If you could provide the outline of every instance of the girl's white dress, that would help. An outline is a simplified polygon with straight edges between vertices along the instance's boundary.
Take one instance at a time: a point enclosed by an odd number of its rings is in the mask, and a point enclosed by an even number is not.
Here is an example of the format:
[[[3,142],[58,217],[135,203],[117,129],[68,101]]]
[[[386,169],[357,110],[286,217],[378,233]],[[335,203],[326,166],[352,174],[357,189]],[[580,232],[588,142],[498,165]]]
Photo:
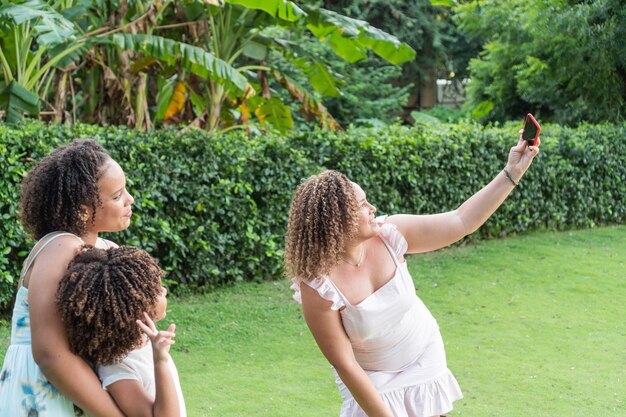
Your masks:
[[[121,362],[109,365],[97,366],[97,372],[104,389],[118,381],[127,380],[135,380],[140,383],[153,400],[156,395],[156,386],[153,356],[153,351],[151,343],[147,342],[141,347],[130,352]],[[186,407],[182,391],[176,366],[170,356],[168,363],[168,367],[174,383],[179,403],[180,413],[180,417],[187,417]]]
[[[33,359],[32,350],[29,307],[28,302],[28,287],[20,286],[17,293],[13,311],[12,322],[11,342],[5,356],[0,376],[0,417],[75,417],[73,403],[61,394],[47,379]],[[56,232],[45,236],[41,240],[48,239],[39,248],[35,254],[30,253],[24,264],[21,279],[27,274],[41,250],[57,237],[72,234],[63,232]]]
[[[332,302],[331,309],[340,311],[343,326],[351,342],[356,360],[366,372],[396,417],[428,417],[440,415],[453,410],[452,402],[462,398],[460,387],[447,366],[444,346],[436,320],[416,294],[416,290],[406,264],[399,260],[407,250],[408,244],[394,224],[386,223],[382,226],[380,236],[388,249],[396,265],[396,271],[393,277],[382,287],[358,304],[352,305],[327,276],[305,284],[317,291],[321,297]],[[353,398],[350,392],[335,372],[336,381],[343,401],[340,417],[367,417]],[[292,286],[295,292],[294,298],[300,302],[300,285],[296,282]]]

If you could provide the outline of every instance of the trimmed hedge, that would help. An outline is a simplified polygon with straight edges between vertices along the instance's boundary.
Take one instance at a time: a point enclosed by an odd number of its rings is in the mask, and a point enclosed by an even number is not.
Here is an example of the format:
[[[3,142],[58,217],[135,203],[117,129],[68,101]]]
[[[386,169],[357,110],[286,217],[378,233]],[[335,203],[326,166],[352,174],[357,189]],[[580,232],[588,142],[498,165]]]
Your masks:
[[[417,127],[390,127],[384,130],[362,129],[344,133],[302,135],[296,143],[298,149],[317,164],[342,171],[361,185],[368,195],[368,199],[383,213],[434,213],[454,209],[498,174],[505,165],[510,147],[516,145],[518,125],[508,124],[503,126],[486,128],[467,123]],[[541,228],[558,229],[583,228],[623,222],[626,212],[626,125],[582,125],[575,129],[552,125],[542,126],[541,152],[514,192],[473,237],[491,237]]]
[[[81,124],[71,127],[29,122],[14,128],[0,124],[0,162],[3,167],[0,191],[1,239],[0,278],[0,309],[10,308],[22,262],[32,244],[16,219],[21,178],[37,161],[55,147],[76,137],[93,137],[101,142],[126,171],[129,191],[135,198],[133,222],[128,230],[108,237],[120,243],[140,246],[159,258],[167,271],[169,284],[180,289],[205,288],[238,280],[263,280],[281,277],[283,241],[291,195],[301,180],[325,168],[341,170],[362,186],[381,213],[409,212],[432,213],[453,209],[494,177],[503,167],[510,147],[515,143],[518,126],[484,128],[468,123],[411,128],[392,126],[383,130],[357,129],[342,133],[314,131],[283,138],[274,136],[249,141],[241,132],[209,138],[204,132],[192,131],[184,134],[169,129],[146,133],[115,127],[101,127]],[[618,125],[584,125],[574,129],[546,125],[542,131],[542,152],[513,194],[472,238],[489,237],[541,228],[559,229],[592,227],[596,225],[622,223],[626,212],[626,124]]]

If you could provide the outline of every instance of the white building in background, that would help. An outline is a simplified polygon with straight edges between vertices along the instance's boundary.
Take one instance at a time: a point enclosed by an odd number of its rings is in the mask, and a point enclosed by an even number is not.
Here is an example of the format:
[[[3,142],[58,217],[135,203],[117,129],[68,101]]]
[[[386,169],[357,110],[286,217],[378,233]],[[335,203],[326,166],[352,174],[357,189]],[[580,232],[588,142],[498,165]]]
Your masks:
[[[468,79],[461,80],[455,79],[449,80],[447,79],[437,79],[437,104],[453,107],[457,107],[463,104],[465,100],[465,86],[471,81]]]

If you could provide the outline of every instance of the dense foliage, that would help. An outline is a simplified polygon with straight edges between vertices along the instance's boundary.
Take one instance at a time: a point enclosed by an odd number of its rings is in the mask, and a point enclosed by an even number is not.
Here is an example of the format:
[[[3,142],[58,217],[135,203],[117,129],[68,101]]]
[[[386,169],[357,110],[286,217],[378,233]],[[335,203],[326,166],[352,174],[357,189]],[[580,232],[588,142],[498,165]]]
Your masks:
[[[159,258],[167,271],[170,285],[183,284],[180,288],[205,287],[240,280],[265,280],[281,276],[283,239],[291,193],[302,179],[325,168],[339,169],[361,184],[380,213],[408,212],[431,213],[453,209],[494,177],[504,165],[509,149],[515,142],[518,125],[488,128],[472,124],[418,126],[411,128],[394,126],[383,129],[354,129],[344,133],[315,132],[295,134],[285,138],[270,136],[252,141],[240,133],[211,138],[197,130],[181,134],[172,128],[143,134],[124,128],[78,125],[71,127],[30,122],[12,128],[0,123],[0,163],[4,168],[0,176],[0,214],[2,221],[0,232],[0,306],[5,309],[10,306],[22,262],[31,244],[17,220],[20,179],[39,159],[53,148],[76,137],[93,137],[101,141],[126,170],[129,190],[136,199],[132,224],[128,231],[109,237],[121,243],[141,246]],[[581,125],[576,129],[547,125],[542,130],[542,153],[509,199],[474,237],[488,237],[540,228],[559,229],[623,222],[626,216],[626,125]]]
[[[412,83],[402,86],[398,81],[402,74],[402,67],[387,64],[383,61],[374,57],[366,60],[354,63],[349,63],[336,57],[327,45],[315,41],[307,36],[293,38],[307,50],[314,52],[328,65],[329,70],[335,79],[338,90],[341,94],[320,98],[324,105],[340,126],[347,127],[351,125],[362,126],[372,126],[395,123],[403,116],[403,107],[407,102]],[[273,61],[279,61],[278,65],[285,73],[295,73],[293,66],[278,57],[272,56]],[[294,120],[294,126],[306,126],[301,113],[293,110]],[[301,85],[306,85],[306,78],[302,75],[294,75],[294,81]],[[284,101],[288,103],[288,97],[284,97]]]
[[[393,114],[403,116],[403,120],[409,120],[410,111],[423,107],[430,108],[436,103],[436,78],[448,78],[453,74],[463,77],[468,60],[479,52],[479,44],[469,45],[466,41],[467,35],[457,33],[456,26],[452,21],[449,8],[433,6],[442,2],[426,0],[407,1],[403,0],[323,0],[324,7],[352,17],[370,22],[374,25],[393,34],[416,50],[415,59],[402,65],[401,71],[395,76],[393,85],[407,89],[409,94],[400,100],[392,95],[386,85],[382,89],[376,75],[383,63],[373,58],[370,65],[360,65],[358,71],[346,71],[340,73],[345,75],[347,82],[370,86],[360,90],[362,101],[369,102],[375,95],[381,102],[395,98],[395,108]],[[337,101],[341,104],[341,108],[350,107],[350,99],[341,97]],[[355,118],[364,118],[357,110]],[[380,119],[384,120],[385,112]]]
[[[464,2],[455,9],[461,28],[471,37],[482,40],[484,46],[481,55],[472,60],[470,65],[472,81],[469,87],[469,106],[473,108],[475,116],[484,120],[503,120],[522,117],[528,110],[546,120],[573,125],[582,121],[592,122],[625,120],[626,114],[626,9],[623,0],[595,0],[591,1],[569,0],[489,0]]]
[[[469,98],[466,111],[482,123],[518,119],[530,111],[543,120],[573,126],[581,122],[624,121],[626,104],[626,12],[622,0],[418,0],[410,2],[403,0],[190,0],[183,2],[97,0],[0,0],[0,119],[13,123],[27,114],[47,121],[129,126],[143,131],[165,125],[191,125],[211,132],[241,128],[251,135],[269,130],[287,132],[314,123],[334,131],[350,125],[377,126],[398,120],[413,124],[412,111],[433,108],[437,103],[437,78],[451,79],[459,92],[468,84]]]
[[[145,130],[163,124],[192,124],[210,131],[241,126],[260,125],[286,131],[294,126],[290,109],[270,86],[269,81],[274,80],[273,86],[287,91],[292,101],[297,103],[308,118],[330,128],[339,128],[320,100],[320,96],[336,96],[340,94],[332,73],[317,55],[291,40],[291,35],[304,34],[326,45],[336,56],[351,63],[366,59],[369,52],[394,65],[412,60],[416,54],[408,45],[369,24],[311,4],[282,0],[189,0],[184,2],[141,0],[131,2],[112,0],[53,0],[0,0],[0,116],[12,124],[26,114],[39,116],[43,113],[56,122],[62,121],[125,125]],[[290,62],[295,72],[284,73],[278,70],[270,52]],[[307,81],[302,85],[294,82],[293,77],[299,75]]]

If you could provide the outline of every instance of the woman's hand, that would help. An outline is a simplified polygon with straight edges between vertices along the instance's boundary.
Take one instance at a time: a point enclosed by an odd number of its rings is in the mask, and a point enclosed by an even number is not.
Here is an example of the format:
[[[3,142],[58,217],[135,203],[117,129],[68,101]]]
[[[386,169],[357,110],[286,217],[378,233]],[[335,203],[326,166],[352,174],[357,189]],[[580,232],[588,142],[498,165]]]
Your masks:
[[[159,331],[154,323],[147,313],[144,312],[144,319],[145,323],[140,320],[135,321],[139,327],[149,338],[152,346],[154,359],[155,363],[161,361],[168,361],[170,358],[169,351],[171,345],[175,343],[173,339],[175,336],[175,324],[170,324],[167,331]]]
[[[529,167],[533,159],[539,152],[540,138],[537,139],[537,145],[533,146],[529,146],[527,141],[522,138],[523,130],[520,130],[520,137],[517,145],[511,148],[508,159],[506,169],[517,184],[521,178]]]

